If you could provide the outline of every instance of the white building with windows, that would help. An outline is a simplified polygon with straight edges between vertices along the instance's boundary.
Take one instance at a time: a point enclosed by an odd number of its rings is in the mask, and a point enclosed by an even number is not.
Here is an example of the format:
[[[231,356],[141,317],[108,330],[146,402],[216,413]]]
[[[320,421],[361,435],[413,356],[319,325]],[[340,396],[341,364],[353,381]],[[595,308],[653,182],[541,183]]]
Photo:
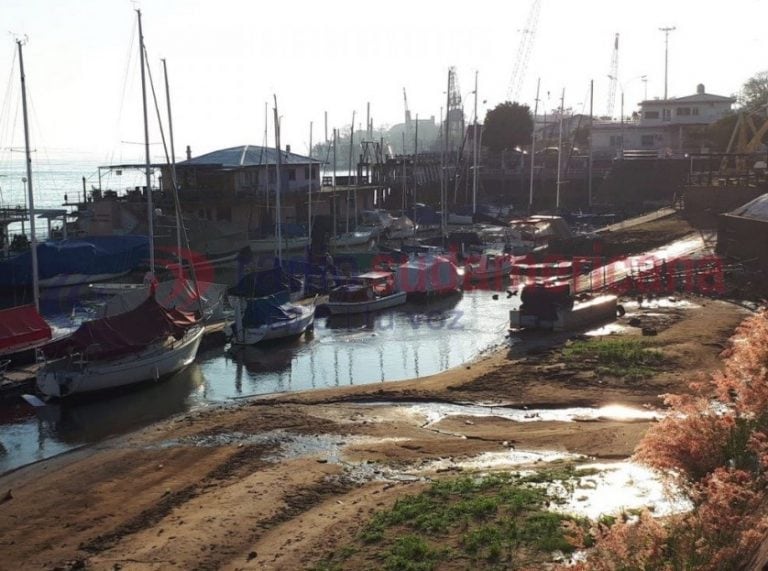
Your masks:
[[[596,153],[610,154],[618,156],[629,151],[643,151],[661,156],[698,150],[686,148],[686,131],[698,130],[716,122],[730,113],[736,98],[706,93],[704,85],[699,83],[695,94],[678,98],[645,100],[639,103],[639,112],[634,113],[632,120],[599,122],[593,124],[593,148]]]

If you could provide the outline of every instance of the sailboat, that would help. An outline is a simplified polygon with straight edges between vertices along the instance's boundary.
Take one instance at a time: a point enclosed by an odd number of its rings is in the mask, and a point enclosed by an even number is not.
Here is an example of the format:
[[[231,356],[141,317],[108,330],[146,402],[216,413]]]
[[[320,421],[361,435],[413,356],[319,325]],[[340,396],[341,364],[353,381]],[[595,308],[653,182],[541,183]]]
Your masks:
[[[283,274],[281,267],[282,260],[281,177],[281,162],[280,127],[277,110],[277,101],[275,96],[274,118],[275,122],[275,138],[277,154],[276,230],[277,250],[276,265],[273,279],[267,284],[256,276],[246,276],[245,281],[253,282],[243,291],[236,288],[230,290],[230,303],[234,308],[235,321],[227,325],[225,332],[234,345],[250,345],[269,340],[294,337],[302,334],[314,324],[314,305],[309,306],[290,303],[291,288],[287,285],[283,291],[280,285]],[[265,291],[261,288],[268,286],[272,289]]]
[[[125,313],[84,323],[70,336],[47,345],[41,353],[41,365],[37,374],[37,388],[43,395],[60,398],[78,393],[102,390],[161,378],[181,370],[195,359],[204,331],[199,312],[194,313],[162,307],[155,298],[155,289],[151,286],[149,297],[137,307]],[[145,55],[140,10],[137,10],[143,100],[149,234],[150,245],[153,243],[153,213],[150,180],[150,164],[145,73]],[[150,246],[150,271],[154,274],[154,249]],[[194,280],[194,265],[191,273]]]
[[[30,255],[34,305],[25,305],[11,308],[0,311],[0,369],[4,368],[13,360],[20,360],[31,355],[30,352],[50,341],[52,334],[52,330],[39,313],[39,293],[34,205],[26,94],[26,83],[24,71],[22,41],[17,39],[19,56],[26,157],[27,168],[29,217],[31,236]]]

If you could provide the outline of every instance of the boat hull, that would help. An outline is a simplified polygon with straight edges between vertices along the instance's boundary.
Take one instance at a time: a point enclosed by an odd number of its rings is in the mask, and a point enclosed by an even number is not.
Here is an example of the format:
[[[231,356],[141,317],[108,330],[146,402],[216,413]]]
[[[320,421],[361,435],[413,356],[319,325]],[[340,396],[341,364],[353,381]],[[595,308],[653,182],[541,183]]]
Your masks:
[[[407,292],[398,292],[393,294],[376,299],[367,301],[355,302],[328,302],[327,306],[331,314],[336,315],[367,313],[381,310],[397,306],[406,303]]]
[[[295,319],[276,322],[256,327],[244,327],[241,332],[232,327],[232,325],[228,326],[226,333],[232,336],[232,345],[253,345],[263,341],[267,341],[293,337],[303,334],[314,323],[314,307],[298,306],[301,312]]]
[[[156,344],[139,353],[111,361],[101,361],[79,364],[67,358],[54,361],[41,367],[37,374],[37,389],[47,397],[63,398],[76,394],[112,389],[151,380],[156,380],[179,371],[194,361],[205,330],[200,324],[190,329],[181,340],[174,342],[172,348]]]

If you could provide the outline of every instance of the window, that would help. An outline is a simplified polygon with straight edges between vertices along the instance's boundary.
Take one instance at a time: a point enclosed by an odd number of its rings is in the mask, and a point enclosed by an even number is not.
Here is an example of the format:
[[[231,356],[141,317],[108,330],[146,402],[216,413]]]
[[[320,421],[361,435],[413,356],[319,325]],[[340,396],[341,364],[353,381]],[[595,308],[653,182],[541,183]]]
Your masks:
[[[659,119],[659,112],[657,111],[646,111],[644,114],[645,119]]]
[[[622,146],[622,139],[623,139],[621,135],[612,135],[610,138],[610,146],[613,147],[617,147]]]
[[[669,121],[671,118],[671,109],[664,109],[664,119],[665,121]]]
[[[304,178],[305,180],[309,180],[310,178],[310,167],[308,166],[306,167],[304,167]]]
[[[677,108],[676,113],[677,116],[690,116],[691,114],[691,108],[689,107],[679,107],[681,108]]]
[[[275,183],[276,181],[276,171],[271,169],[268,172],[268,177],[269,183]]]
[[[644,147],[649,146],[653,146],[655,138],[654,135],[642,135],[641,138],[641,145]]]
[[[697,116],[699,115],[699,108],[694,107],[693,109],[692,107],[692,115]]]
[[[288,170],[288,180],[291,181],[295,181],[296,179],[296,169],[292,169],[294,168]]]

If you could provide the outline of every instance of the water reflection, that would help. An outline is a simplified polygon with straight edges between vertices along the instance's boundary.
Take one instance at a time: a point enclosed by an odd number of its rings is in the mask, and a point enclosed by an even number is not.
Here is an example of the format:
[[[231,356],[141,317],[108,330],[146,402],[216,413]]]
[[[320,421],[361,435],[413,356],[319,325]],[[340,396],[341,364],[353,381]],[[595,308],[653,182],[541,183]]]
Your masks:
[[[52,455],[81,444],[97,442],[109,436],[128,432],[199,406],[250,395],[416,378],[431,375],[466,362],[504,339],[510,309],[518,298],[493,300],[489,291],[477,290],[420,304],[407,304],[394,311],[358,316],[346,316],[317,319],[314,332],[288,341],[238,349],[216,348],[200,353],[195,364],[170,379],[120,392],[63,402],[46,408],[39,417],[24,402],[0,403],[0,443],[6,450],[0,449],[0,472]]]
[[[7,452],[0,456],[0,472],[46,458],[77,446],[100,441],[108,437],[129,432],[187,410],[205,386],[205,380],[200,367],[194,364],[181,373],[158,383],[151,383],[108,394],[82,397],[69,401],[52,402],[44,407],[34,409],[21,400],[0,406],[0,441]]]

